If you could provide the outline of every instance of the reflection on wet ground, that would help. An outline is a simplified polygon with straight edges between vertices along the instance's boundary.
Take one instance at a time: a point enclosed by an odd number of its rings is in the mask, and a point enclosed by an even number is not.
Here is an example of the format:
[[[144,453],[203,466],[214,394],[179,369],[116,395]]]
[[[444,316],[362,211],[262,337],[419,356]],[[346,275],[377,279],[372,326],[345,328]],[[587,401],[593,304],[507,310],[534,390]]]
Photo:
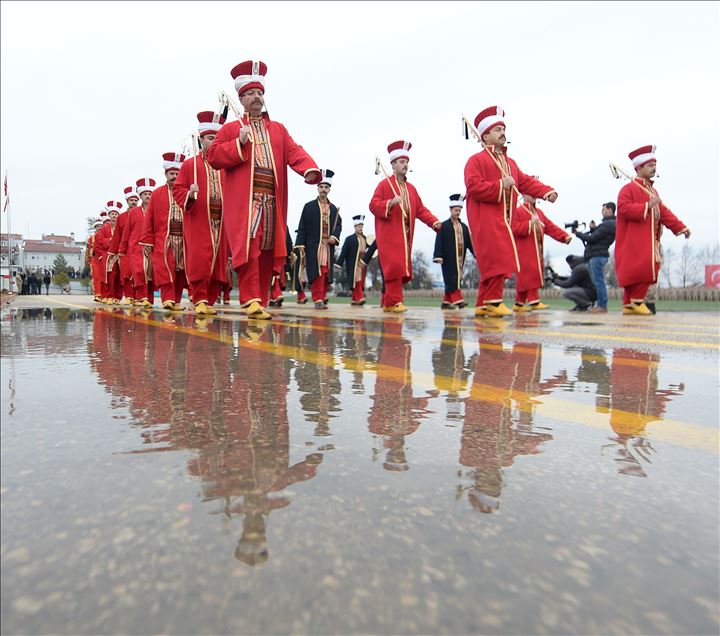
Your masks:
[[[607,326],[568,320],[558,312],[499,324],[427,310],[402,320],[375,313],[315,316],[310,312],[285,312],[270,324],[248,321],[233,310],[211,319],[104,309],[94,311],[59,307],[7,311],[2,322],[2,627],[4,633],[463,633],[718,633],[718,315],[686,314],[687,320]]]

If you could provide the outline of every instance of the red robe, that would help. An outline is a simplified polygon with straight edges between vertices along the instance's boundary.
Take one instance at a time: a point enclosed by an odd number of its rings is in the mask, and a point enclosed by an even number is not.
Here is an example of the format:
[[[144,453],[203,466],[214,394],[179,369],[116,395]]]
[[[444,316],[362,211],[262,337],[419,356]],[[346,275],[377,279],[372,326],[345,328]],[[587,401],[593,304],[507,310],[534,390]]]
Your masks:
[[[651,195],[646,188],[656,193],[652,181],[636,178],[621,189],[618,196],[616,231],[615,266],[619,285],[624,287],[629,285],[656,282],[660,266],[659,255],[659,246],[663,225],[677,235],[687,227],[662,203],[655,208],[649,210],[648,203]]]
[[[221,218],[220,236],[217,249],[214,249],[211,232],[209,207],[210,193],[210,168],[203,156],[199,155],[185,161],[182,165],[174,185],[172,194],[175,201],[183,210],[183,218],[186,252],[185,257],[187,277],[189,281],[196,281],[214,279],[224,283],[227,279],[227,263],[228,253],[227,242],[222,229],[225,220]],[[189,196],[189,188],[195,181],[195,170],[193,163],[197,163],[198,200]],[[221,192],[222,194],[222,171],[220,175]]]
[[[493,159],[495,154],[495,146],[487,146],[484,150],[470,157],[465,168],[465,181],[467,193],[467,215],[476,257],[482,280],[499,275],[509,275],[520,270],[520,263],[515,242],[511,228],[512,213],[508,219],[505,212],[507,203],[510,211],[514,211],[517,206],[517,196],[514,190],[505,190],[502,186],[502,172]],[[544,199],[554,191],[551,187],[543,184],[536,179],[521,172],[515,161],[505,156],[518,190],[523,194],[528,194],[538,199]]]
[[[232,258],[233,266],[236,270],[247,262],[251,237],[249,223],[252,210],[252,187],[255,164],[253,144],[249,141],[243,146],[239,141],[240,122],[232,121],[222,127],[207,154],[208,163],[216,169],[223,169],[223,226]],[[287,252],[285,242],[285,229],[287,225],[288,192],[287,187],[287,167],[305,177],[312,169],[318,172],[311,183],[318,183],[321,177],[316,164],[303,148],[293,140],[283,125],[268,118],[267,114],[263,114],[267,130],[274,169],[276,210],[273,271],[283,272]]]
[[[412,246],[416,217],[431,228],[438,220],[423,203],[414,186],[406,181],[410,206],[409,215],[409,233],[404,232],[403,212],[399,203],[390,210],[389,203],[400,191],[395,175],[391,175],[392,188],[385,178],[378,185],[369,205],[369,209],[375,217],[376,237],[384,278],[390,280],[401,278],[403,283],[412,280]]]
[[[87,259],[90,266],[92,280],[93,282],[93,292],[95,296],[99,296],[101,291],[100,284],[101,280],[100,275],[100,264],[95,252],[95,244],[96,236],[95,234],[89,237],[87,245]]]
[[[156,288],[174,282],[174,271],[175,259],[169,247],[170,225],[170,192],[167,184],[154,189],[145,216],[140,245],[148,245],[153,246],[152,254],[153,282]],[[185,255],[187,256],[187,250],[184,246]]]
[[[107,283],[106,263],[108,251],[112,235],[112,228],[111,224],[108,220],[100,227],[95,236],[94,249],[94,257],[98,264],[98,268],[99,281],[103,284]]]
[[[145,218],[142,207],[138,206],[128,210],[128,217],[119,243],[118,252],[126,263],[131,277],[135,286],[144,285],[146,281],[145,268],[145,259],[140,241],[142,237]]]
[[[119,249],[122,235],[128,219],[129,209],[119,214],[109,247],[109,253],[116,256],[119,254]],[[119,268],[121,281],[131,277],[131,272],[126,258],[119,258]]]
[[[532,207],[524,203],[514,211],[511,227],[515,241],[520,265],[520,269],[517,276],[516,289],[521,292],[543,288],[544,284],[544,259],[543,248],[544,236],[547,235],[559,242],[569,243],[572,239],[565,231],[551,222],[539,208],[534,209],[544,228],[538,231],[531,231],[530,224],[532,217]]]

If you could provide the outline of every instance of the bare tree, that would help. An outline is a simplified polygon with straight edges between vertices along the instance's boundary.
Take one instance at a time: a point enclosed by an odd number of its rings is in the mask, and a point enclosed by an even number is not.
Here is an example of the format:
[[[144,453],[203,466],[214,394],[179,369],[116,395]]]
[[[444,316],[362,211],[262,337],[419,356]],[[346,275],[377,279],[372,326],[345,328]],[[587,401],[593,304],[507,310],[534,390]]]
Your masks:
[[[432,289],[432,279],[427,258],[423,253],[417,250],[413,253],[412,260],[412,268],[413,274],[412,285],[412,289]]]
[[[674,269],[677,256],[675,250],[671,247],[667,248],[663,247],[663,260],[659,275],[659,281],[661,287],[671,288],[673,287],[672,280],[672,273]]]
[[[683,288],[701,283],[701,278],[698,273],[698,259],[692,246],[686,243],[682,247],[677,263],[676,271],[679,277],[681,285]]]
[[[615,260],[614,249],[610,254],[608,261],[606,265],[606,283],[608,287],[617,288],[619,285],[615,265]]]
[[[480,274],[477,262],[474,257],[470,252],[467,252],[462,278],[461,287],[465,289],[477,289],[479,285]]]

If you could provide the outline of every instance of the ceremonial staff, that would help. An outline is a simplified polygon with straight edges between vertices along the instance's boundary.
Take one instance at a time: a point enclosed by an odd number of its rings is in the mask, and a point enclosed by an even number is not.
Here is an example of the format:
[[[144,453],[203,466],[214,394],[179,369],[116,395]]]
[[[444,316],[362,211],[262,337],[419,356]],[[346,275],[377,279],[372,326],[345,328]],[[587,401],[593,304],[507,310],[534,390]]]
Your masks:
[[[400,205],[403,215],[403,219],[406,220],[407,218],[407,213],[404,207],[403,201],[398,192],[395,188],[390,178],[381,161],[376,154],[376,163],[375,174],[379,175],[381,170],[384,175],[393,192],[396,197],[400,197]]]
[[[222,90],[219,95],[219,99],[221,104],[223,104],[226,113],[228,112],[228,108],[232,109],[234,114],[242,126],[249,125],[245,123],[243,119],[244,115],[239,108],[227,94]],[[248,134],[248,138],[254,145],[254,137],[251,130]]]

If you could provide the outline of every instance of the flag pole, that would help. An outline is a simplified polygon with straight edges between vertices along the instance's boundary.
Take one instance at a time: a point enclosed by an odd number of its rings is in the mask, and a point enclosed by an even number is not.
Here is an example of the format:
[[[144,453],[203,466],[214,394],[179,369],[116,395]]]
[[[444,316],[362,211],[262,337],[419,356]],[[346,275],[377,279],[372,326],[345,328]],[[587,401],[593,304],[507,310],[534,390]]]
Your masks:
[[[13,294],[13,288],[15,284],[15,279],[13,275],[13,268],[12,264],[13,258],[12,232],[11,225],[11,219],[9,207],[9,200],[7,182],[8,171],[6,170],[4,182],[4,192],[5,200],[3,209],[7,216],[8,248],[8,261],[9,283],[9,292]]]

